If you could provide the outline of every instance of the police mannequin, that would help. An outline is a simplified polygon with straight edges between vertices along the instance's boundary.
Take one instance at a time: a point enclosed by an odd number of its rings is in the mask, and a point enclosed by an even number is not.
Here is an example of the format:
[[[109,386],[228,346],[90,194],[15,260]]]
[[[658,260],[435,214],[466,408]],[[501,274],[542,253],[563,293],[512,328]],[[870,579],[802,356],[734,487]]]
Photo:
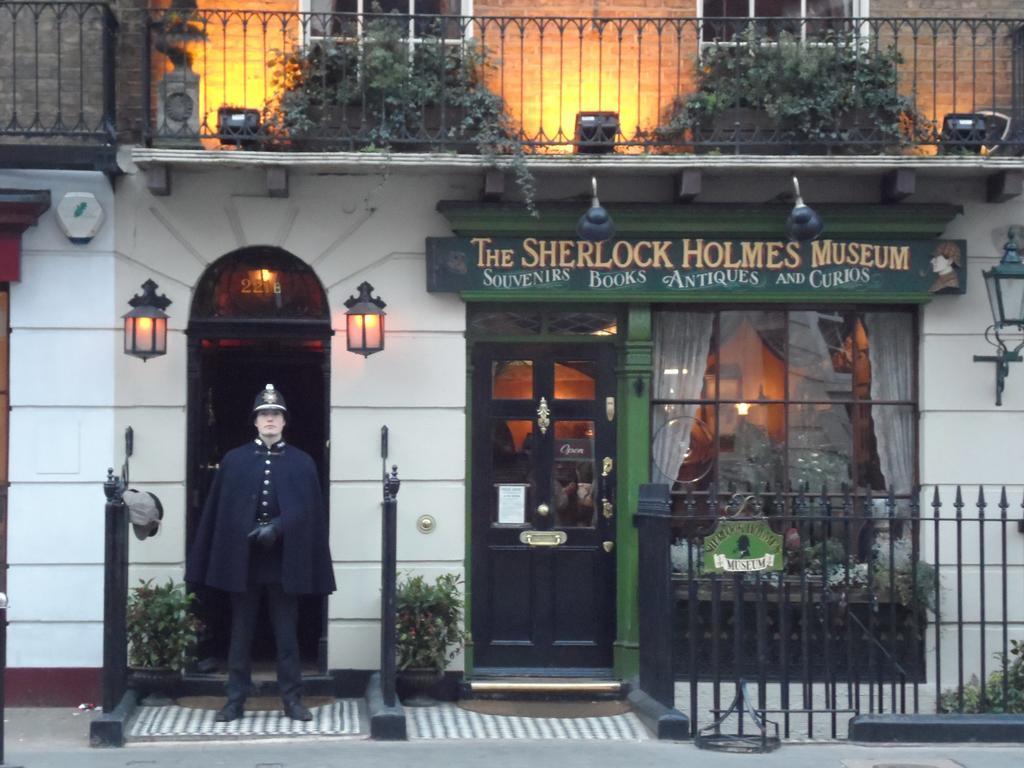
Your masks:
[[[186,580],[223,590],[230,594],[232,613],[226,705],[216,714],[216,721],[227,722],[243,717],[245,701],[251,689],[251,647],[260,600],[266,598],[277,650],[277,679],[285,715],[296,720],[311,721],[313,713],[301,703],[302,688],[297,628],[299,594],[328,594],[335,590],[322,496],[316,469],[310,456],[282,439],[288,413],[284,397],[269,383],[257,396],[251,411],[258,438],[227,453],[222,460],[207,498],[187,566]]]

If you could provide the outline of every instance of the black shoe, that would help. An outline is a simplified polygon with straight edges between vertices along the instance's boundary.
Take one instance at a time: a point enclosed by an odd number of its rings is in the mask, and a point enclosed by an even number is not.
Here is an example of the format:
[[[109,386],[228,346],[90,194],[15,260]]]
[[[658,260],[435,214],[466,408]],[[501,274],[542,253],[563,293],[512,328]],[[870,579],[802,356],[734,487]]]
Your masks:
[[[287,702],[283,702],[283,709],[285,716],[293,720],[302,721],[311,721],[313,716],[310,710],[300,702],[296,701]]]
[[[242,717],[244,712],[244,707],[243,703],[233,702],[229,702],[217,712],[215,716],[215,722],[228,722],[233,721]]]

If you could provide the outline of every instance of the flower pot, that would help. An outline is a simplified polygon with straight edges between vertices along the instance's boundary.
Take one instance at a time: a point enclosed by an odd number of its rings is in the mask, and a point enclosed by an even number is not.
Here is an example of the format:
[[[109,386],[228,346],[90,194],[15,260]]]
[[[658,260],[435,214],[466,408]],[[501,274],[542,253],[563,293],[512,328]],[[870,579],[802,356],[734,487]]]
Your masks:
[[[443,679],[444,673],[442,669],[431,668],[408,668],[397,672],[397,680],[402,702],[405,706],[434,706],[437,701],[428,695],[432,688]]]
[[[176,695],[181,679],[181,674],[177,671],[166,667],[154,668],[148,668],[128,667],[128,686],[136,691],[140,700],[151,696],[170,699]]]

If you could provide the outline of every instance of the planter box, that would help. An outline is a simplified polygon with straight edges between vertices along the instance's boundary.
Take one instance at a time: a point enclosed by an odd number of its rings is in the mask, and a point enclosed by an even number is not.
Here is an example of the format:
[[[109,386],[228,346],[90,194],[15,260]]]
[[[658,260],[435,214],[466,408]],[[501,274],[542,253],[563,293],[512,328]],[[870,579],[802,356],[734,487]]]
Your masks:
[[[315,125],[308,130],[291,132],[291,149],[304,152],[357,151],[380,145],[374,141],[375,115],[359,103],[308,109],[309,119]],[[472,138],[461,135],[450,136],[451,128],[460,125],[465,118],[465,109],[448,105],[443,109],[436,105],[425,108],[420,115],[419,125],[411,127],[407,136],[395,136],[390,143],[390,150],[398,152],[456,151],[462,153],[477,153],[477,148]]]
[[[791,140],[795,127],[777,121],[764,111],[750,108],[734,108],[715,115],[707,127],[700,125],[694,127],[692,134],[695,153],[706,153],[772,155],[880,154],[895,149],[883,143],[886,138],[878,126],[878,121],[869,109],[854,110],[840,117],[836,128],[844,135],[827,144],[816,140]]]

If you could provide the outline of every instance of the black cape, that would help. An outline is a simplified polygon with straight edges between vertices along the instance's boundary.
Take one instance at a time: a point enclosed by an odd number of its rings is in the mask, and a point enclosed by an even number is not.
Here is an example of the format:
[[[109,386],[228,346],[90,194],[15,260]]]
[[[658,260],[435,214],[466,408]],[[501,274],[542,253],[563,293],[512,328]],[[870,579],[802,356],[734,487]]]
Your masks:
[[[254,442],[233,449],[223,457],[205,504],[186,566],[186,581],[232,592],[245,592],[248,588],[248,569],[251,544],[247,536],[254,529],[267,452],[262,443]],[[328,542],[327,528],[322,495],[314,462],[308,454],[288,443],[274,459],[273,472],[280,514],[276,521],[282,537],[282,564],[281,579],[283,591],[292,594],[329,594],[336,588]]]

